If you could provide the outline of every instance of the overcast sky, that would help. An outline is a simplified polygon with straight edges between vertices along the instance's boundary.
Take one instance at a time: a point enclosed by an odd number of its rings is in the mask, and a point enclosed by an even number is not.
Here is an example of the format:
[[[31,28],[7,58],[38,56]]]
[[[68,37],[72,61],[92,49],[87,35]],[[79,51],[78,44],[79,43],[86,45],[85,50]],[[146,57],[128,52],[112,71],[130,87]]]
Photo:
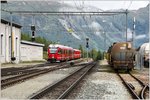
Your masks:
[[[117,9],[121,9],[124,8],[122,9],[136,10],[142,7],[146,7],[147,6],[149,2],[148,0],[143,1],[137,0],[139,1],[129,1],[125,0],[111,1],[94,0],[94,1],[87,0],[83,1],[85,0],[81,1],[72,0],[70,1],[65,1],[63,2],[74,6],[80,7],[81,6],[85,7],[83,6],[88,5],[89,5],[97,7],[103,10]]]
[[[82,7],[90,5],[90,6],[94,6],[100,9],[105,10],[121,9],[137,10],[138,9],[144,7],[146,7],[150,1],[148,0],[6,0],[9,1],[58,1],[64,3],[66,3],[73,6],[78,7]]]

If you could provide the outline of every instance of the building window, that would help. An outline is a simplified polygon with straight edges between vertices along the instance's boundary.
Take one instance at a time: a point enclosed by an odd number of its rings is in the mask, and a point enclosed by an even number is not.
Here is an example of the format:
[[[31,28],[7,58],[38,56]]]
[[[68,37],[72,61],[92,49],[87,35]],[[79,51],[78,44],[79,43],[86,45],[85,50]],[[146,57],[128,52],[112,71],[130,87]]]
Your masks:
[[[0,38],[1,42],[1,56],[3,53],[3,34],[1,34],[1,40]]]
[[[18,38],[16,36],[16,57],[17,55],[17,51],[18,53],[17,48],[17,43],[18,45],[17,41],[18,43]]]
[[[11,55],[11,36],[9,36],[9,55]]]

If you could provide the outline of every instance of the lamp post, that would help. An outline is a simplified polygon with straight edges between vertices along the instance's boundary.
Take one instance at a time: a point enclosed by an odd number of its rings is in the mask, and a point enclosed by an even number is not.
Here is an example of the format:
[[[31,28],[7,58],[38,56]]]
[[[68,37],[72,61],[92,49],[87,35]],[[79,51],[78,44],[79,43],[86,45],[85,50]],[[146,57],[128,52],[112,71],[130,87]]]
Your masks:
[[[10,27],[11,37],[11,61],[13,64],[16,59],[16,57],[14,55],[14,34],[12,26],[12,21],[13,17],[12,16],[12,12],[10,12],[10,25],[11,29]]]
[[[36,41],[35,40],[35,27],[34,23],[35,25],[34,17],[33,15],[32,20],[31,30],[32,32],[32,42]]]
[[[89,43],[88,45],[89,38],[86,38],[86,42],[87,54],[87,63],[88,61],[88,53]]]

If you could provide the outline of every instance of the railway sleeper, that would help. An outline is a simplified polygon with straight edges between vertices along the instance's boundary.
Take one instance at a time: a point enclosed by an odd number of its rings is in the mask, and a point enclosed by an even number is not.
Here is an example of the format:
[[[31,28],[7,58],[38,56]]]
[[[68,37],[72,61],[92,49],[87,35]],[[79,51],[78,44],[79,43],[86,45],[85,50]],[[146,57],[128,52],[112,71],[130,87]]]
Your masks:
[[[135,90],[135,87],[130,83],[126,83],[134,90]]]

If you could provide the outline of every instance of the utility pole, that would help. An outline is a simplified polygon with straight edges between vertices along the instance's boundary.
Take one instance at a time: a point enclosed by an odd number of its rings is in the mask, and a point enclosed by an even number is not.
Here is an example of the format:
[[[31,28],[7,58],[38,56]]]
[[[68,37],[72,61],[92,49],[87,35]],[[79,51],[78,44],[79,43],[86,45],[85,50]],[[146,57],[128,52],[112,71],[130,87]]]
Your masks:
[[[104,46],[104,50],[103,55],[103,59],[105,59],[105,55],[106,45],[106,37],[105,26],[104,28],[103,34],[104,38],[104,44],[103,42]],[[106,20],[102,19],[104,20],[101,22],[106,23]]]
[[[11,37],[11,62],[14,63],[12,62],[16,60],[16,58],[14,56],[14,35],[12,27],[12,12],[10,12],[10,18],[11,16],[10,21],[10,25],[11,29],[10,27]]]
[[[88,45],[89,38],[86,38],[86,42],[87,54],[87,63],[88,61],[88,53],[89,43]]]
[[[106,32],[104,32],[105,38],[105,51],[106,49],[106,44],[107,46],[106,41]]]
[[[84,58],[84,47],[82,53],[82,58]]]
[[[104,49],[103,55],[103,59],[105,59],[105,55],[106,45],[106,34],[103,30],[104,42],[103,44],[105,45],[103,45]]]
[[[133,26],[132,39],[132,44],[134,48],[135,36],[135,16],[133,19]]]
[[[33,14],[32,21],[31,29],[32,33],[32,42],[36,41],[35,40],[35,25],[34,16]]]
[[[127,20],[127,15],[128,13],[126,8],[126,51],[127,49],[127,24],[128,24],[127,22],[128,18]],[[127,57],[127,52],[125,52],[125,58],[128,58]],[[127,59],[124,60],[126,61]]]
[[[126,9],[126,43],[127,41],[127,30],[128,24],[127,26],[128,23],[127,22],[128,18],[127,17],[128,11]]]

